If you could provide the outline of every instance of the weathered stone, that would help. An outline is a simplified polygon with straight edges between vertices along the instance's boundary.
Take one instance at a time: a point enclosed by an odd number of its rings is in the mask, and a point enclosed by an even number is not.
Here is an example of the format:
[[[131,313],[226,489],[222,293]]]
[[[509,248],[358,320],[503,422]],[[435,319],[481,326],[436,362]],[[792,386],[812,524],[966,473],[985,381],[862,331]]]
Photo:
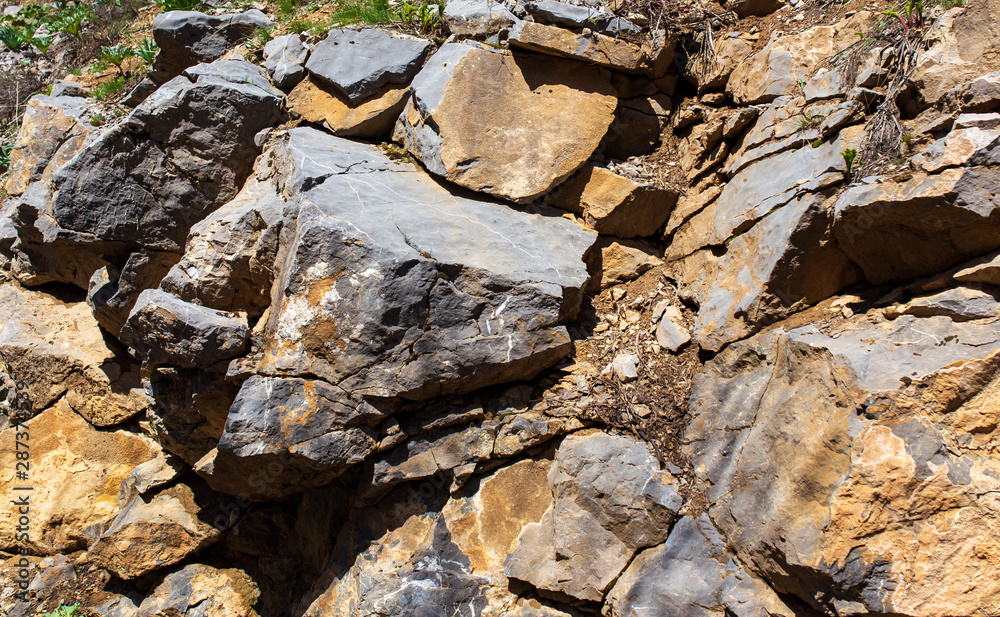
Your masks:
[[[642,274],[662,264],[662,260],[657,255],[654,247],[635,241],[618,240],[605,238],[599,240],[590,254],[589,268],[598,283],[597,287],[602,290],[617,284],[638,278]]]
[[[317,376],[357,395],[421,399],[532,376],[567,352],[569,339],[563,324],[576,317],[587,276],[582,259],[595,237],[567,220],[553,216],[529,215],[498,204],[476,201],[451,194],[411,165],[391,161],[376,148],[351,142],[308,129],[293,129],[275,148],[272,172],[298,207],[297,225],[286,226],[286,257],[277,283],[282,303],[271,308],[259,373]]]
[[[417,74],[431,50],[430,42],[418,39],[406,38],[375,29],[357,30],[332,30],[324,40],[315,47],[306,64],[307,70],[317,79],[339,90],[354,105],[372,96],[387,84],[406,84]]]
[[[340,389],[318,380],[255,377],[245,381],[230,409],[217,449],[204,457],[194,468],[218,491],[255,499],[275,499],[312,487],[326,484],[351,466],[360,463],[376,446],[372,427],[386,415],[372,406],[353,399]]]
[[[130,315],[119,336],[122,342],[130,346],[136,356],[145,362],[186,367],[208,366],[222,360],[230,359],[242,353],[248,340],[249,332],[245,321],[226,313],[186,302],[160,290],[148,289],[140,294]]]
[[[236,569],[218,569],[199,564],[192,564],[167,576],[159,586],[141,603],[136,617],[258,617],[253,608],[259,598],[259,592],[255,583],[244,571]]]
[[[731,75],[727,85],[727,90],[738,104],[755,104],[769,102],[781,95],[794,94],[797,89],[797,79],[810,79],[816,69],[831,56],[847,48],[856,41],[856,32],[865,31],[872,16],[866,10],[860,12],[832,26],[818,26],[797,34],[777,38],[771,41],[759,52],[746,61],[738,65]]]
[[[845,164],[840,152],[861,140],[860,131],[844,132],[837,141],[814,148],[808,147],[783,153],[757,162],[743,169],[726,184],[717,200],[709,205],[678,228],[664,257],[669,261],[673,261],[705,247],[721,245],[745,232],[771,212],[803,195],[830,187],[843,179]]]
[[[553,503],[540,522],[525,525],[514,549],[504,562],[504,572],[508,577],[528,582],[537,588],[561,593],[584,600],[600,601],[636,550],[663,542],[682,502],[672,476],[662,470],[645,444],[600,432],[587,431],[568,436],[559,448],[548,476]]]
[[[179,258],[178,254],[152,251],[131,253],[121,270],[111,265],[105,266],[95,272],[90,281],[87,297],[87,302],[101,327],[117,337],[142,291],[157,286]]]
[[[889,181],[850,187],[837,200],[834,230],[839,244],[849,257],[862,268],[868,281],[876,284],[896,280],[908,280],[941,271],[964,260],[986,253],[1000,247],[998,203],[995,188],[1000,172],[991,168],[956,168],[934,175],[919,174],[904,182]]]
[[[52,86],[48,96],[55,97],[59,97],[63,96],[72,97],[86,97],[91,94],[91,90],[75,81],[56,79]]]
[[[693,418],[685,436],[696,474],[707,484],[710,514],[744,563],[766,578],[778,592],[797,595],[815,607],[907,615],[975,614],[995,599],[999,585],[979,564],[1000,552],[995,533],[1000,527],[994,509],[998,460],[991,446],[981,449],[996,433],[994,393],[1000,356],[1000,338],[990,322],[957,323],[945,317],[919,318],[907,315],[881,324],[874,315],[859,315],[838,324],[817,323],[785,331],[778,329],[730,346],[709,363],[696,381],[691,403]]]
[[[6,182],[4,189],[9,196],[20,196],[32,182],[40,180],[51,165],[53,170],[66,161],[56,153],[68,141],[83,142],[93,129],[83,120],[88,113],[86,100],[78,97],[37,95],[28,100],[17,138],[9,154],[10,160]]]
[[[753,48],[752,41],[739,37],[726,36],[717,42],[711,51],[704,49],[692,57],[685,66],[683,75],[686,80],[696,87],[699,94],[714,90],[724,89],[733,71],[751,55]]]
[[[954,120],[953,130],[970,129],[974,128],[988,130],[1000,127],[1000,113],[967,113],[961,114]]]
[[[638,370],[637,366],[640,361],[639,357],[633,354],[617,354],[610,365],[611,370],[617,379],[625,384],[634,381],[638,378]]]
[[[512,47],[591,63],[621,72],[648,75],[654,78],[662,77],[672,61],[674,48],[673,43],[661,49],[644,48],[629,42],[587,30],[580,34],[561,28],[528,21],[521,21],[512,28],[508,40]]]
[[[979,259],[975,260],[954,274],[954,280],[967,283],[983,283],[993,285],[1000,285],[1000,253],[994,252]]]
[[[357,104],[353,104],[343,95],[321,87],[308,78],[298,84],[289,95],[288,102],[289,108],[309,122],[321,123],[334,134],[339,136],[381,140],[388,138],[391,134],[395,123],[406,104],[410,90],[405,86],[389,85]]]
[[[896,314],[906,314],[924,317],[938,315],[947,317],[955,321],[965,321],[1000,317],[1000,305],[992,294],[979,290],[963,287],[958,287],[932,295],[913,299],[902,306],[892,310]]]
[[[996,0],[985,0],[960,9],[948,11],[933,23],[928,34],[935,43],[919,56],[917,64],[908,79],[914,85],[910,112],[914,114],[936,103],[951,89],[964,83],[1000,69],[1000,3]]]
[[[305,63],[310,53],[297,34],[287,34],[268,41],[263,48],[264,65],[273,82],[280,88],[292,88],[306,75]]]
[[[123,480],[119,487],[117,501],[119,508],[123,508],[137,496],[145,494],[151,490],[168,483],[179,477],[187,468],[184,462],[177,457],[166,453],[161,453],[160,455],[135,467],[127,478]]]
[[[198,65],[159,89],[132,113],[125,124],[109,129],[54,175],[51,214],[62,230],[94,235],[92,242],[136,243],[150,249],[180,252],[190,226],[233,197],[249,173],[259,150],[253,139],[258,132],[278,122],[282,95],[270,86],[260,68],[241,61],[222,61],[209,65]]]
[[[640,184],[603,168],[587,167],[561,187],[552,196],[550,204],[578,215],[598,233],[624,238],[653,235],[664,225],[677,200],[677,194],[671,191]]]
[[[191,228],[184,255],[161,280],[144,287],[153,287],[158,283],[161,289],[185,301],[221,311],[246,311],[252,318],[260,315],[269,304],[284,203],[272,183],[260,182],[251,176],[237,197]]]
[[[121,422],[144,410],[148,402],[142,391],[137,367],[119,359],[108,347],[97,323],[85,303],[65,303],[44,293],[26,290],[15,284],[0,285],[0,357],[4,361],[0,368],[18,386],[16,395],[20,404],[19,415],[30,416],[42,411],[63,397],[74,410],[96,426],[110,426]]]
[[[450,32],[457,35],[472,36],[492,34],[517,23],[517,17],[501,2],[494,0],[454,0],[445,5],[443,16],[444,23]]]
[[[149,423],[158,442],[168,451],[179,456],[189,465],[194,465],[217,446],[225,427],[227,415],[240,387],[239,380],[227,380],[224,374],[203,369],[184,369],[164,367],[156,367],[151,371],[149,389],[154,402],[148,413]]]
[[[217,507],[213,510],[207,503],[211,497],[199,496],[186,484],[177,484],[156,494],[147,500],[138,495],[127,503],[88,550],[89,559],[123,579],[133,579],[149,572],[175,564],[193,553],[218,541],[222,532],[230,523],[224,515],[219,529],[212,525],[221,522],[212,520],[223,512]]]
[[[568,28],[583,28],[598,29],[607,23],[614,16],[602,10],[587,6],[579,6],[556,0],[537,0],[524,3],[524,8],[536,21]]]
[[[978,158],[988,156],[991,150],[1000,150],[1000,130],[993,129],[967,128],[953,130],[948,135],[932,144],[924,151],[911,159],[912,165],[918,170],[928,173],[935,173],[945,168],[966,165]]]
[[[411,84],[413,97],[398,121],[394,138],[402,142],[431,172],[468,188],[524,203],[543,195],[584,165],[609,129],[617,101],[611,87],[599,70],[566,60],[494,52],[461,44],[448,44],[441,47]]]
[[[663,309],[662,317],[656,329],[655,336],[657,341],[661,348],[675,352],[691,340],[691,336],[687,329],[680,311],[676,306],[668,306]]]
[[[4,550],[12,552],[23,546],[40,555],[66,553],[85,548],[94,539],[92,530],[116,514],[118,486],[136,465],[156,457],[160,450],[151,440],[125,431],[98,431],[62,401],[16,428],[12,426],[0,431],[0,462],[10,471],[0,483],[6,495],[15,500],[21,492],[14,487],[31,485],[28,542],[16,538],[19,513],[13,506],[0,509],[0,544]],[[16,448],[15,438],[18,431],[30,434],[30,473],[32,480],[28,484],[15,479],[16,452],[26,451]],[[23,433],[16,441],[24,441]]]
[[[736,13],[740,18],[744,18],[752,16],[767,16],[785,6],[784,0],[726,0],[725,6]]]
[[[671,265],[673,275],[679,283],[681,295],[698,303],[699,311],[692,333],[701,346],[714,351],[792,313],[824,299],[858,280],[858,270],[835,242],[831,230],[833,219],[832,205],[823,194],[806,194],[775,210],[745,233],[731,239],[723,256],[718,256],[710,249],[703,250]]]
[[[428,480],[413,488],[398,488],[375,506],[353,510],[338,539],[337,554],[345,556],[329,568],[327,575],[320,577],[309,597],[313,599],[304,616],[390,613],[395,615],[432,614],[473,614],[493,617],[510,616],[569,617],[566,613],[535,606],[510,592],[501,565],[524,526],[537,522],[553,501],[546,479],[550,461],[528,459],[497,471],[445,502],[447,484]]]
[[[696,519],[686,516],[677,522],[665,544],[640,553],[616,582],[607,599],[605,614],[611,617],[628,617],[647,614],[680,614],[693,617],[792,617],[797,614],[789,608],[767,584],[740,566],[707,515],[703,514]]]
[[[246,12],[217,15],[208,15],[193,11],[172,11],[161,13],[154,18],[152,28],[154,41],[160,50],[155,59],[150,76],[156,84],[162,84],[179,75],[186,69],[200,63],[214,62],[222,57],[226,51],[248,37],[256,28],[270,28],[273,22],[259,10],[252,9]]]

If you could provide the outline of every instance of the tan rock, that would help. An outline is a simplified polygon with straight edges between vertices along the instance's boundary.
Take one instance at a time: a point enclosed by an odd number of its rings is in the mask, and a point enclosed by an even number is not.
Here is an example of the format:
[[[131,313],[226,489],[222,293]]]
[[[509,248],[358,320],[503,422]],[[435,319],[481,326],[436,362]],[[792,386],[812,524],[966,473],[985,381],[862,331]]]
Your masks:
[[[552,205],[579,215],[598,233],[624,238],[653,235],[664,225],[677,201],[677,194],[671,191],[640,184],[606,169],[597,167],[587,167],[554,193],[551,200]]]
[[[184,484],[179,484],[160,492],[147,501],[137,495],[126,505],[89,549],[88,556],[95,563],[123,579],[132,579],[157,569],[177,563],[192,553],[213,543],[220,538],[221,531],[200,519],[203,507],[197,503],[192,489]]]
[[[1000,285],[1000,253],[993,253],[982,258],[976,260],[954,274],[954,279],[961,282],[972,283],[984,283],[992,285]]]
[[[12,507],[0,509],[0,545],[6,550],[23,545],[42,555],[83,549],[92,539],[92,528],[108,520],[118,511],[117,498],[119,486],[136,465],[155,458],[160,452],[159,447],[149,439],[123,431],[97,431],[64,403],[60,402],[23,424],[30,436],[16,438],[16,428],[8,428],[0,432],[0,462],[7,471],[2,480],[3,493],[14,498],[21,493],[14,487],[30,485],[30,520],[27,543],[15,540],[18,512]],[[26,450],[16,448],[15,441],[30,442],[28,483],[15,478],[16,452]]]
[[[257,613],[253,608],[260,594],[254,581],[240,569],[218,569],[200,564],[192,564],[168,576],[140,606],[136,617],[197,617],[210,615],[214,617],[257,617]]]
[[[81,121],[87,110],[85,99],[69,97],[52,97],[40,95],[31,98],[27,103],[21,127],[10,154],[9,174],[4,189],[9,195],[16,196],[21,195],[31,183],[41,179],[50,166],[54,169],[60,162],[64,163],[77,151],[92,128]],[[57,157],[56,154],[67,140],[72,140],[78,148],[69,147],[70,153]],[[49,170],[48,177],[53,173]]]
[[[729,78],[727,90],[738,104],[754,104],[768,102],[781,95],[792,94],[797,91],[797,80],[808,80],[820,65],[830,57],[857,42],[856,32],[866,31],[872,15],[865,11],[859,11],[854,15],[831,26],[818,26],[797,34],[781,37],[771,41],[759,52],[746,61],[738,65]]]
[[[639,242],[622,240],[618,241],[610,238],[600,240],[590,254],[589,270],[595,274],[594,281],[598,282],[600,290],[637,278],[644,273],[662,264],[662,260],[655,255],[653,248]]]
[[[695,86],[699,94],[709,91],[724,88],[736,67],[750,56],[753,49],[753,42],[742,37],[733,37],[725,36],[715,44],[714,49],[709,53],[706,49],[695,55],[691,61],[685,66],[684,78]]]
[[[323,124],[336,135],[344,137],[354,137],[368,139],[384,139],[390,135],[393,125],[404,107],[410,88],[403,86],[385,86],[378,93],[353,106],[348,98],[332,89],[326,89],[306,78],[291,91],[287,100],[290,109],[310,122]]]
[[[0,366],[18,386],[18,395],[31,413],[38,413],[65,395],[72,408],[97,426],[108,426],[119,423],[144,410],[148,403],[142,388],[138,368],[127,360],[118,359],[105,343],[104,336],[86,303],[65,303],[45,293],[23,289],[13,282],[0,287],[0,315],[4,316],[0,326],[0,354],[6,366]]]
[[[945,168],[968,164],[978,156],[982,156],[995,149],[1000,151],[1000,130],[993,129],[967,128],[954,130],[944,137],[930,145],[925,151],[911,159],[911,163],[916,169],[929,173],[934,173]]]
[[[673,43],[652,53],[650,49],[641,47],[623,40],[586,30],[581,34],[562,28],[530,21],[521,21],[511,31],[508,41],[512,47],[580,60],[625,73],[645,74],[657,78],[663,76],[673,57]]]
[[[617,101],[612,87],[598,68],[567,60],[535,56],[519,56],[450,43],[437,51],[411,85],[414,96],[396,127],[394,138],[401,141],[431,172],[466,187],[525,204],[549,191],[584,165],[604,137],[612,121]]]

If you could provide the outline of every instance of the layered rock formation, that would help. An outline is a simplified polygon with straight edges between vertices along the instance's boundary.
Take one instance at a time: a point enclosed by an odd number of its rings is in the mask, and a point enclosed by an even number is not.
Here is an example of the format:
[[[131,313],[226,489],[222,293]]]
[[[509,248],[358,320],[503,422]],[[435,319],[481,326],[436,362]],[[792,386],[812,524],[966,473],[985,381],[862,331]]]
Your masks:
[[[457,37],[441,43],[379,28],[337,29],[321,38],[282,34],[255,56],[232,51],[248,28],[272,23],[265,14],[165,13],[152,26],[162,53],[122,119],[96,129],[87,100],[66,95],[32,97],[11,159],[0,216],[0,451],[12,507],[0,509],[1,601],[11,615],[29,615],[79,600],[87,614],[142,616],[472,615],[477,616],[990,616],[1000,613],[999,538],[1000,238],[996,210],[1000,176],[1000,88],[995,64],[997,0],[936,12],[923,28],[878,27],[876,14],[862,10],[806,25],[778,2],[728,2],[726,15],[764,16],[790,30],[763,39],[734,18],[673,16],[686,27],[664,32],[640,14],[548,0],[518,4],[449,3],[441,20]]]

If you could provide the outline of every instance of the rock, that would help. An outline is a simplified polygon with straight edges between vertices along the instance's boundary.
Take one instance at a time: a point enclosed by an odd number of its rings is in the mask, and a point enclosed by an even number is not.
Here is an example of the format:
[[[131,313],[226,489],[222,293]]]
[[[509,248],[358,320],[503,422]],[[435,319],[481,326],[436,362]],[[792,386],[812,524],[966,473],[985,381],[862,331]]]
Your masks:
[[[623,282],[636,279],[644,273],[662,264],[662,260],[655,255],[656,251],[653,247],[634,241],[607,239],[601,239],[590,254],[589,265],[589,270],[594,273],[595,280],[599,282],[599,289],[603,290]]]
[[[968,113],[966,114],[960,114],[954,121],[953,129],[957,131],[963,129],[969,129],[976,128],[986,130],[1000,128],[1000,113]]]
[[[639,357],[633,354],[618,354],[611,363],[611,367],[614,374],[621,382],[626,383],[634,381],[638,378],[637,366],[640,362]]]
[[[929,173],[934,173],[948,167],[963,166],[968,164],[975,159],[987,157],[992,150],[1000,151],[1000,130],[993,129],[965,128],[951,131],[948,135],[930,145],[926,150],[911,159],[911,163],[915,169]]]
[[[308,595],[309,606],[298,609],[304,616],[371,614],[417,615],[429,609],[444,614],[512,615],[522,617],[570,617],[567,613],[544,607],[536,601],[523,600],[508,590],[502,563],[524,526],[538,522],[553,500],[545,478],[551,461],[526,459],[485,476],[476,485],[447,500],[447,484],[430,479],[413,487],[399,487],[375,506],[356,509],[340,532],[336,554],[346,556],[340,563],[332,563]]]
[[[126,123],[106,131],[54,175],[51,215],[62,230],[92,235],[91,243],[115,242],[180,253],[190,226],[232,198],[251,171],[252,163],[260,151],[253,136],[278,122],[282,95],[268,84],[262,69],[241,61],[224,61],[195,67],[165,85],[132,112]]]
[[[831,26],[817,26],[799,33],[774,39],[748,60],[738,65],[730,76],[726,89],[736,103],[745,105],[769,102],[780,96],[797,93],[797,79],[808,80],[827,58],[847,48],[856,41],[855,33],[859,31],[865,32],[872,17],[867,11],[860,11],[854,15]]]
[[[147,500],[138,495],[125,505],[100,536],[90,547],[87,554],[90,560],[126,581],[156,570],[175,564],[193,553],[218,541],[229,522],[217,507],[215,511],[209,510],[205,495],[199,496],[186,484],[178,484],[159,492]],[[212,519],[223,515],[221,529],[216,528]]]
[[[858,280],[859,274],[856,267],[834,241],[831,229],[833,221],[832,205],[823,194],[807,194],[777,209],[744,233],[732,239],[723,255],[719,257],[710,249],[700,251],[671,265],[674,278],[678,281],[681,296],[699,303],[699,312],[693,327],[693,335],[702,347],[714,351],[812,304],[819,302]]]
[[[593,8],[589,6],[579,6],[556,0],[536,0],[524,3],[524,8],[537,22],[570,28],[582,28],[599,29],[606,25],[613,15],[602,10]]]
[[[200,564],[192,564],[167,576],[159,586],[141,603],[136,617],[206,617],[210,615],[218,617],[256,617],[257,613],[253,609],[260,594],[255,583],[244,571],[236,569],[218,569]]]
[[[663,226],[677,201],[677,193],[644,185],[599,167],[587,167],[553,193],[550,204],[581,216],[586,223],[599,233],[624,238],[653,235]]]
[[[568,436],[560,446],[548,476],[553,502],[541,521],[524,526],[513,550],[504,561],[505,576],[527,582],[539,589],[561,593],[583,600],[600,601],[637,550],[663,542],[682,502],[671,475],[659,470],[659,465],[644,443],[596,431],[586,431]]]
[[[449,32],[456,35],[465,36],[472,36],[493,34],[511,26],[517,22],[517,18],[503,3],[492,0],[454,0],[444,6],[443,21]]]
[[[179,477],[187,468],[184,462],[178,457],[166,453],[162,453],[156,458],[136,466],[127,478],[123,480],[119,487],[117,500],[119,508],[122,509],[137,496],[146,494],[153,489],[168,483]]]
[[[318,80],[338,90],[354,105],[370,97],[387,84],[406,84],[417,74],[431,50],[431,44],[427,41],[391,35],[387,32],[374,29],[357,30],[332,30],[324,40],[315,47],[306,64],[308,72]]]
[[[220,311],[246,311],[251,318],[259,316],[269,304],[280,231],[283,225],[282,212],[285,203],[272,184],[262,183],[251,177],[234,199],[191,228],[184,255],[161,280],[144,287],[157,286],[184,301]]]
[[[995,252],[974,261],[954,274],[954,280],[965,283],[983,283],[991,285],[1000,285],[1000,253]]]
[[[988,0],[961,9],[948,11],[931,25],[928,35],[934,44],[919,57],[917,64],[909,78],[911,84],[910,111],[913,115],[938,102],[951,89],[964,83],[1000,69],[997,53],[1000,48],[1000,4],[995,0]]]
[[[991,399],[977,395],[994,390],[1000,340],[990,322],[955,322],[945,317],[904,317],[878,323],[875,314],[861,314],[837,324],[822,321],[786,331],[776,329],[730,346],[709,362],[696,381],[691,399],[692,421],[684,437],[696,474],[708,486],[709,515],[745,564],[768,580],[779,593],[796,595],[816,608],[921,616],[977,613],[997,592],[997,582],[978,565],[984,555],[1000,554],[994,534],[999,525],[991,507],[998,461],[977,446],[995,437]],[[904,548],[918,542],[926,548],[916,554]]]
[[[371,427],[386,415],[376,408],[353,398],[342,390],[318,380],[255,377],[244,382],[230,409],[217,449],[198,462],[195,469],[215,490],[253,499],[275,499],[312,487],[326,484],[350,467],[359,463],[375,449],[375,432]]]
[[[85,97],[89,96],[91,92],[89,88],[85,87],[74,81],[56,79],[53,84],[48,96],[55,97]]]
[[[4,315],[0,330],[0,369],[17,385],[16,395],[20,405],[20,415],[30,416],[41,412],[64,397],[71,408],[96,426],[110,426],[122,422],[144,410],[148,402],[142,391],[137,368],[118,358],[108,346],[88,307],[83,303],[65,303],[44,293],[26,290],[15,284],[0,285],[0,315]]]
[[[601,148],[605,157],[616,159],[625,160],[633,156],[641,156],[647,154],[659,145],[661,137],[668,121],[672,105],[668,96],[661,94],[657,95],[620,99],[614,122],[610,127]]]
[[[212,15],[191,11],[170,11],[161,13],[154,18],[152,26],[154,40],[160,50],[154,61],[150,77],[158,86],[179,75],[186,69],[200,63],[209,63],[220,59],[229,49],[245,39],[258,28],[270,28],[274,23],[260,10],[252,9],[245,12]]]
[[[752,617],[756,616],[789,617],[796,615],[765,582],[743,568],[726,546],[725,541],[706,513],[697,518],[685,516],[676,523],[664,545],[642,551],[617,581],[607,598],[605,614],[611,617],[624,617],[644,614],[669,614],[674,611],[693,617]]]
[[[9,196],[18,196],[23,194],[30,184],[45,177],[50,177],[59,166],[65,163],[68,152],[73,150],[73,144],[79,146],[90,135],[92,128],[84,120],[88,113],[86,100],[78,97],[37,95],[28,100],[18,135],[9,154],[10,158],[9,168],[4,189]],[[67,145],[66,150],[60,153],[60,146]]]
[[[461,44],[449,44],[442,46],[412,83],[413,97],[396,126],[394,136],[432,172],[465,187],[524,204],[544,194],[582,167],[597,147],[610,126],[617,101],[610,85],[598,69],[564,60],[498,53]]]
[[[347,97],[332,90],[326,90],[307,78],[298,84],[288,96],[288,107],[307,121],[323,125],[334,134],[343,137],[353,137],[365,139],[384,140],[390,136],[394,125],[407,102],[410,90],[404,86],[388,85],[355,106]]]
[[[242,353],[249,337],[249,332],[245,321],[230,314],[185,302],[163,291],[150,289],[141,293],[119,336],[122,342],[130,346],[134,354],[144,362],[158,364],[167,364],[182,367],[210,366],[216,362],[233,358]]]
[[[699,94],[714,90],[724,89],[733,71],[751,55],[753,48],[753,42],[742,37],[734,37],[726,36],[717,42],[711,51],[704,49],[692,57],[684,67],[684,76],[686,80],[696,87]]]
[[[844,132],[837,141],[814,148],[808,147],[782,153],[749,165],[733,177],[725,186],[717,199],[678,228],[666,252],[665,259],[673,261],[704,247],[723,244],[739,236],[771,212],[805,194],[823,190],[841,181],[846,168],[840,152],[861,140],[860,131]]]
[[[623,40],[589,31],[580,34],[561,28],[528,21],[520,21],[512,28],[508,40],[510,46],[519,49],[579,60],[608,68],[620,72],[647,75],[654,78],[663,77],[673,58],[674,44],[655,50],[641,47]]]
[[[964,260],[992,251],[1000,246],[996,229],[1000,215],[996,214],[996,199],[992,187],[997,183],[997,170],[990,168],[956,168],[934,175],[918,174],[908,181],[858,185],[849,188],[837,199],[834,231],[839,244],[849,257],[862,268],[866,279],[875,284],[898,280],[908,280],[941,271]]]
[[[1000,315],[1000,306],[994,296],[981,290],[963,287],[959,287],[928,296],[916,298],[893,311],[898,314],[918,315],[922,317],[939,315],[947,317],[955,321],[964,321],[980,319],[994,318]]]
[[[728,0],[725,4],[726,8],[735,12],[740,18],[744,18],[752,16],[768,16],[786,5],[782,0]]]
[[[87,302],[101,327],[117,337],[142,291],[157,286],[180,257],[175,253],[144,251],[130,254],[121,271],[112,265],[104,266],[92,275],[88,289]]]
[[[147,415],[150,426],[158,442],[168,451],[179,456],[189,465],[194,465],[217,446],[225,427],[227,415],[241,385],[239,380],[227,380],[224,373],[203,369],[184,369],[165,367],[152,367],[149,379],[149,390],[154,402]]]
[[[94,538],[93,529],[116,514],[118,486],[138,464],[154,458],[159,454],[159,448],[149,439],[124,431],[98,431],[62,401],[17,428],[12,426],[0,431],[0,462],[13,472],[4,476],[3,489],[11,500],[21,498],[17,486],[32,486],[29,499],[30,508],[27,543],[17,536],[19,511],[13,506],[0,509],[0,544],[5,551],[15,551],[25,546],[35,554],[47,555],[84,549]],[[14,477],[16,455],[15,436],[18,431],[30,433],[30,464],[28,484]],[[17,441],[24,441],[23,434]]]
[[[297,225],[286,226],[288,255],[278,278],[281,306],[272,306],[258,373],[315,376],[360,396],[397,397],[417,400],[532,376],[567,352],[569,339],[563,324],[575,318],[587,276],[582,260],[595,238],[561,217],[524,214],[504,206],[453,195],[411,165],[393,162],[377,149],[302,128],[293,130],[275,147],[272,172],[298,207]]]
[[[263,48],[264,65],[274,84],[279,87],[285,89],[293,87],[306,75],[305,63],[310,52],[303,44],[298,35],[293,33],[277,37],[267,42]]]
[[[683,317],[679,309],[675,306],[666,306],[663,311],[663,315],[656,329],[655,334],[656,339],[661,348],[675,352],[691,340],[691,336],[684,323]]]

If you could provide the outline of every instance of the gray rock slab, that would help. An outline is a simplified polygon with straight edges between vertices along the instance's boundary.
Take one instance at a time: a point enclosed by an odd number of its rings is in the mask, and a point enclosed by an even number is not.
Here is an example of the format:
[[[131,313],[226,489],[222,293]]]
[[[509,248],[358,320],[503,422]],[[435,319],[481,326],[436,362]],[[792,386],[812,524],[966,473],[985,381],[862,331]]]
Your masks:
[[[269,28],[274,23],[260,10],[252,9],[246,12],[217,15],[209,15],[194,11],[170,11],[161,13],[155,17],[152,25],[154,41],[159,48],[150,77],[158,84],[162,84],[178,75],[185,69],[200,63],[212,62],[222,57],[227,51],[258,28]]]
[[[480,35],[494,33],[511,26],[518,21],[516,16],[506,7],[504,3],[493,0],[454,0],[445,5],[443,19],[450,32],[461,35]]]
[[[377,29],[357,30],[334,30],[312,51],[305,68],[318,79],[334,87],[355,104],[373,95],[385,84],[406,84],[416,75],[432,48],[429,41],[402,38]]]
[[[306,74],[305,63],[310,53],[297,34],[288,34],[273,39],[266,44],[263,50],[264,58],[264,65],[275,84],[282,88],[291,88],[300,81]]]

